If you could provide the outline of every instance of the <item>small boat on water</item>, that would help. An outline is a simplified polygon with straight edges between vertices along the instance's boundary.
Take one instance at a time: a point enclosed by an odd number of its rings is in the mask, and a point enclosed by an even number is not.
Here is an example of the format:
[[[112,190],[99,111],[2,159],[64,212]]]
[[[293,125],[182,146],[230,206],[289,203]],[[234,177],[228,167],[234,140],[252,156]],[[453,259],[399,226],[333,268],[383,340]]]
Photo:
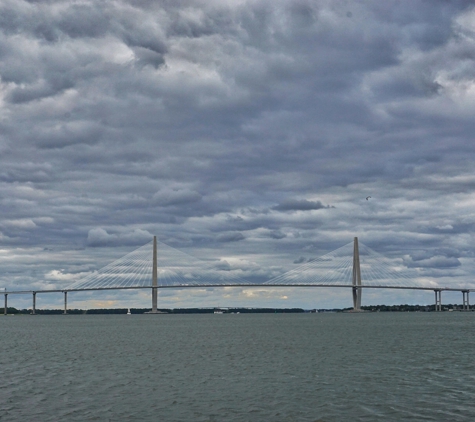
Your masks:
[[[130,307],[129,309],[128,307],[127,315],[131,315]]]

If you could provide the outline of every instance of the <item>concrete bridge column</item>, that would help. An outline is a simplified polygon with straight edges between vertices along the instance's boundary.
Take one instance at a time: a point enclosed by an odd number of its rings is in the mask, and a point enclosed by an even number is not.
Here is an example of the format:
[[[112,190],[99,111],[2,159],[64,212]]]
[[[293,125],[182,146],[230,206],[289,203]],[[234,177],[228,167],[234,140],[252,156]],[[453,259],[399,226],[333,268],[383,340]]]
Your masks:
[[[360,288],[354,287],[353,288],[353,309],[356,311],[360,311],[361,309],[361,294],[362,292]]]
[[[353,307],[354,311],[361,311],[361,303],[362,289],[358,286],[361,286],[361,277],[360,264],[358,244],[358,239],[356,236],[354,239],[353,266],[352,281],[353,289],[352,287],[353,298]]]
[[[441,290],[434,290],[435,294],[435,311],[438,312],[442,311],[441,300]]]
[[[157,240],[155,235],[153,241],[153,256],[152,279],[152,307],[151,311],[146,313],[158,314],[157,304],[158,300],[158,281],[157,258]]]
[[[67,312],[67,291],[64,291],[64,313],[66,316]]]
[[[156,236],[154,236],[153,241],[153,258],[152,281],[152,311],[153,313],[157,313],[158,292],[157,289],[158,282],[157,277],[157,240]]]
[[[30,314],[35,315],[36,313],[36,292],[33,292],[33,298],[32,309],[32,313]]]
[[[462,309],[468,311],[469,309],[469,292],[468,290],[464,290],[463,292],[462,290],[463,298],[463,304]]]
[[[7,300],[8,295],[6,292],[4,295],[4,315],[7,315],[8,299]]]

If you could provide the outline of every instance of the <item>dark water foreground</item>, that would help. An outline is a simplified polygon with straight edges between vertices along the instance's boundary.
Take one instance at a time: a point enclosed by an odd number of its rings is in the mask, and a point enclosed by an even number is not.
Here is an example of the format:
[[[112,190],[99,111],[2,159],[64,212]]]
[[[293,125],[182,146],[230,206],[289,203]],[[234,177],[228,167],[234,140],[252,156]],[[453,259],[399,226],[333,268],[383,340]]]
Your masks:
[[[475,313],[447,313],[340,314],[208,315],[16,316],[0,317],[0,420],[13,421],[336,421],[475,421]]]

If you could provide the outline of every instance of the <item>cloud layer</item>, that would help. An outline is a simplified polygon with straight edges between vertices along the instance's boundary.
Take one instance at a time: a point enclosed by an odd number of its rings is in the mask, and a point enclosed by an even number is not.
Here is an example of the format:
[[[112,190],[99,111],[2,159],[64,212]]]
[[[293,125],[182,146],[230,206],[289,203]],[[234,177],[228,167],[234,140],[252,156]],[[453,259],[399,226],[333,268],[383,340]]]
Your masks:
[[[95,270],[157,235],[161,241],[201,258],[246,263],[256,279],[266,279],[351,241],[354,236],[389,258],[398,259],[444,284],[469,282],[473,273],[474,190],[475,36],[475,10],[470,1],[396,2],[272,1],[84,2],[62,1],[35,2],[4,0],[0,5],[0,227],[1,256],[0,285],[11,288],[41,285],[53,273],[59,287],[69,275]],[[350,306],[348,297],[331,302]],[[394,302],[404,299],[395,292]]]

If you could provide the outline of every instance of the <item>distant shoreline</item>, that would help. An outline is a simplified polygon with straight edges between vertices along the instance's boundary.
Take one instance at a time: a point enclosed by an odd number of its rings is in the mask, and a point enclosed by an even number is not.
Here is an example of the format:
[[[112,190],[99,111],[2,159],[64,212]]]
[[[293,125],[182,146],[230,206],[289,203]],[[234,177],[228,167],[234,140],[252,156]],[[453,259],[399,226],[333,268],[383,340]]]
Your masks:
[[[179,308],[171,309],[163,308],[158,310],[160,315],[175,314],[225,314],[266,313],[328,313],[351,312],[353,308],[310,309],[312,310],[307,310],[300,308],[259,308],[227,307],[208,308]],[[435,305],[409,305],[381,305],[361,306],[361,310],[367,313],[370,312],[434,312]],[[127,314],[129,308],[107,308],[102,309],[68,309],[67,315]],[[35,315],[64,315],[64,309],[36,309]],[[7,310],[7,315],[27,315],[31,314],[31,309],[18,309],[9,307]],[[442,305],[442,310],[450,312],[457,311],[462,311],[462,306],[455,304]],[[130,308],[130,314],[136,315],[149,313],[151,308]],[[471,305],[469,311],[475,311],[475,305]],[[0,315],[4,315],[4,309],[0,307]]]

